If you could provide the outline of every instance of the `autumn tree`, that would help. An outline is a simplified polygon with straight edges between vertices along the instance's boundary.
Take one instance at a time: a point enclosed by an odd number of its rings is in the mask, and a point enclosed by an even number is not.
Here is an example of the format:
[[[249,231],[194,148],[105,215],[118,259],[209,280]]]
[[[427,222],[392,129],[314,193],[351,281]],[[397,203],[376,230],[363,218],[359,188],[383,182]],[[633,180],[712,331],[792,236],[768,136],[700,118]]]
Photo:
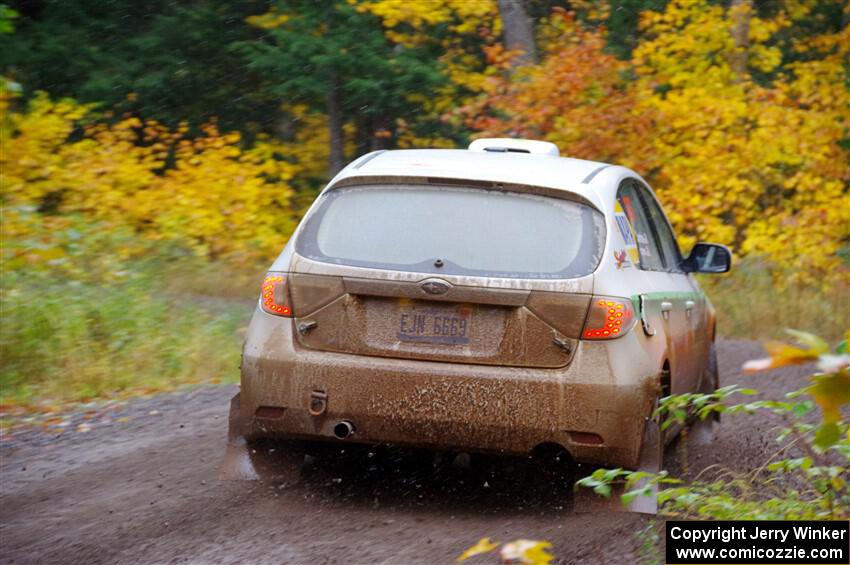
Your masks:
[[[624,77],[629,65],[607,52],[604,30],[585,28],[571,11],[558,10],[543,22],[541,51],[543,59],[539,66],[527,67],[512,76],[496,73],[487,78],[484,96],[459,110],[468,126],[486,136],[528,137],[547,140],[557,144],[565,155],[581,158],[620,162],[641,169],[648,169],[646,135],[650,124],[649,115],[636,115],[633,111],[636,101]],[[503,67],[510,64],[508,55],[498,50],[491,50],[491,61],[494,66]]]
[[[845,80],[850,34],[839,18],[825,19],[822,3],[788,1],[762,14],[747,0],[738,0],[727,7],[704,0],[672,0],[663,11],[645,11],[640,18],[641,41],[635,47],[631,61],[622,61],[607,53],[605,28],[582,25],[592,17],[558,10],[540,26],[542,63],[510,78],[494,74],[487,80],[484,97],[460,110],[468,125],[483,134],[542,138],[555,143],[570,156],[630,165],[649,179],[665,203],[685,249],[699,239],[729,244],[740,254],[761,257],[784,269],[777,274],[782,281],[809,282],[848,277],[839,254],[850,243],[850,156],[848,138],[850,99]],[[492,51],[493,66],[505,65],[498,52]],[[797,22],[809,22],[791,33]]]
[[[536,63],[536,49],[534,25],[527,13],[523,0],[499,0],[499,10],[502,22],[505,47],[510,51],[516,52],[517,56],[512,60],[515,65],[527,65]]]
[[[421,106],[413,94],[437,88],[444,80],[428,48],[393,43],[385,36],[379,19],[349,3],[336,0],[280,0],[272,11],[251,20],[253,24],[267,30],[267,35],[260,40],[242,43],[239,48],[251,68],[263,74],[281,101],[304,103],[327,114],[329,135],[329,174],[335,174],[345,163],[343,127],[348,120],[356,120],[359,134],[369,140],[370,149],[382,148],[393,133],[396,118],[415,116]]]
[[[788,56],[774,38],[812,11],[814,2],[788,2],[767,18],[751,13],[751,5],[741,1],[727,8],[705,2],[673,0],[664,12],[646,12],[642,18],[643,41],[635,51],[633,65],[640,102],[635,112],[654,115],[651,143],[659,165],[653,177],[660,196],[669,206],[685,245],[702,238],[732,245],[741,254],[763,256],[778,265],[794,269],[783,275],[783,280],[821,280],[825,277],[846,277],[838,253],[850,238],[850,155],[846,144],[850,97],[843,81],[850,40],[847,27],[796,42],[787,48],[795,62],[782,63]]]

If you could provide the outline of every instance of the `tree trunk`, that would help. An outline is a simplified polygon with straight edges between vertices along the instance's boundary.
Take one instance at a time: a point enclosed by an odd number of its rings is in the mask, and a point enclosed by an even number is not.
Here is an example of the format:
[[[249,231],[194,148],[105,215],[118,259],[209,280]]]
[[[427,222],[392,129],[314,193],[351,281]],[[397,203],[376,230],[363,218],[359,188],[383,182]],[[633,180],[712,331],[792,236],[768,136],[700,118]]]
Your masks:
[[[335,175],[345,166],[344,145],[343,118],[341,106],[339,98],[339,89],[337,77],[334,75],[329,82],[329,88],[327,96],[327,109],[329,133],[329,178]]]
[[[731,32],[734,48],[733,52],[729,56],[729,62],[731,70],[735,73],[736,81],[741,82],[747,77],[747,70],[750,21],[753,9],[752,0],[732,0],[730,8],[730,12],[732,19],[732,28]]]
[[[536,63],[536,52],[533,23],[526,13],[523,0],[498,0],[500,14],[502,21],[505,44],[508,50],[520,52],[519,56],[514,59],[514,66],[522,66]]]
[[[389,138],[388,136],[392,122],[388,117],[382,115],[380,116],[373,116],[371,120],[371,126],[372,133],[370,141],[370,151],[383,150],[389,149]]]
[[[370,117],[359,112],[354,118],[355,128],[356,156],[357,157],[364,155],[372,150],[371,148],[372,130]]]

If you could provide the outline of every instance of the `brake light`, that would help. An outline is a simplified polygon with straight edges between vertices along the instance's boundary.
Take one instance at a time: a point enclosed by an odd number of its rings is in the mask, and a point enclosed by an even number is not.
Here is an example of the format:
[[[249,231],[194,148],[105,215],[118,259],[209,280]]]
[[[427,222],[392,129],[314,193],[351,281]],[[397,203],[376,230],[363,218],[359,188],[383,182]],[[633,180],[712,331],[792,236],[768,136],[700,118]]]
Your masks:
[[[583,339],[594,340],[614,339],[621,336],[631,329],[634,319],[634,312],[631,301],[619,298],[595,296],[592,301],[582,333]]]
[[[281,274],[268,273],[265,278],[262,285],[261,300],[262,308],[267,312],[275,315],[289,317],[293,316],[289,301],[287,283],[287,277]]]

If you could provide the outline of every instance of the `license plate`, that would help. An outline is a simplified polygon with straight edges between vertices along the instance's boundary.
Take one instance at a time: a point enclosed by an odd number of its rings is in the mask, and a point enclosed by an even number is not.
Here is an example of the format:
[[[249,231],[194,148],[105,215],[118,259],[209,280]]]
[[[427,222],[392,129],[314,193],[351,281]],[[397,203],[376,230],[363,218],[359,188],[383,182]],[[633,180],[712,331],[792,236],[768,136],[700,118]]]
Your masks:
[[[458,307],[456,308],[412,308],[402,310],[399,316],[397,338],[402,341],[411,342],[456,345],[468,344],[471,331],[472,307]]]

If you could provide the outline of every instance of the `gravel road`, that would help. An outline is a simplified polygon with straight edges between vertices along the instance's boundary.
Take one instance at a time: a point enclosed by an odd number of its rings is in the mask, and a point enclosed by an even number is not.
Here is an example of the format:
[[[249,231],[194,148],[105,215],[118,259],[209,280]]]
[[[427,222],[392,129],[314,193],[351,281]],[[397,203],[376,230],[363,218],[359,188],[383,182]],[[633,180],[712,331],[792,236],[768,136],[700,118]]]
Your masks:
[[[575,512],[569,495],[552,496],[551,485],[527,483],[517,461],[498,461],[495,480],[482,483],[469,470],[423,465],[419,453],[356,452],[334,462],[319,460],[301,484],[287,488],[262,483],[217,481],[216,475],[224,448],[228,404],[237,387],[223,384],[131,401],[106,422],[95,421],[88,432],[46,433],[42,431],[21,432],[0,443],[0,563],[452,563],[463,550],[487,535],[503,542],[521,538],[550,540],[559,563],[622,563],[639,561],[643,544],[640,534],[652,520],[644,516],[603,510]],[[774,450],[772,423],[763,416],[724,418],[712,444],[671,449],[671,468],[692,474],[716,463],[735,470],[750,470],[763,454]],[[762,355],[761,347],[754,342],[724,341],[718,343],[722,385],[740,383],[758,388],[774,399],[801,382],[806,368],[793,368],[757,376],[740,376],[738,369],[745,360]],[[482,556],[471,563],[496,563],[494,556]]]

